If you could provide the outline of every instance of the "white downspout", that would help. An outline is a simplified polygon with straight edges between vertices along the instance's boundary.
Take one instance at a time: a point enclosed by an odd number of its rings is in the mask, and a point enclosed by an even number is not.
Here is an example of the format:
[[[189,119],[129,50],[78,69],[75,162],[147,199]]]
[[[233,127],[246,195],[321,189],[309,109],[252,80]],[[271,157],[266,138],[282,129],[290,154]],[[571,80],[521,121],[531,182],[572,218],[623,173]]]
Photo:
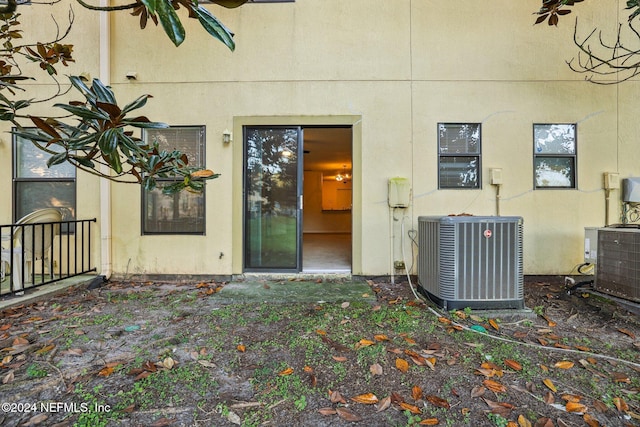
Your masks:
[[[101,274],[108,280],[112,273],[112,246],[111,181],[104,178],[100,178],[100,223],[101,245]],[[99,12],[99,79],[106,85],[110,85],[110,58],[111,54],[110,47],[110,27],[111,23],[110,12]],[[100,171],[104,174],[109,174],[110,170],[105,166],[101,164]],[[105,7],[109,6],[109,0],[100,0],[100,6]]]

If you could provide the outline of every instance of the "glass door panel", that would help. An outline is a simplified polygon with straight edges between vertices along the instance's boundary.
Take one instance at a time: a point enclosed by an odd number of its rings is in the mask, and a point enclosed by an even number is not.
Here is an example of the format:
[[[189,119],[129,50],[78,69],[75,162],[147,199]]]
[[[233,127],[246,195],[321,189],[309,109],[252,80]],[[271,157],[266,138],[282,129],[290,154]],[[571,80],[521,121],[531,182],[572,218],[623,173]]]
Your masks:
[[[244,131],[245,155],[244,196],[244,258],[245,270],[263,270],[300,271],[301,267],[301,189],[300,145],[302,140],[300,127],[246,127]]]

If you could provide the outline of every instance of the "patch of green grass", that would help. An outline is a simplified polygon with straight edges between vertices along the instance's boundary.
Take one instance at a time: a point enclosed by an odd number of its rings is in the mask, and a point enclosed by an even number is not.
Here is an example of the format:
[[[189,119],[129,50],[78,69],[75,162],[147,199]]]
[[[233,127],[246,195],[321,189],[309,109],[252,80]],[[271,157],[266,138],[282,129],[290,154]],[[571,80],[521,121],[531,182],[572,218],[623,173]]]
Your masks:
[[[276,323],[280,321],[284,318],[282,311],[278,309],[272,305],[267,304],[263,304],[260,308],[259,314],[260,316],[259,321],[266,325],[270,325]]]
[[[30,378],[42,378],[48,376],[48,371],[35,363],[32,363],[27,367],[26,372],[27,376]]]
[[[373,345],[359,348],[356,353],[357,355],[357,362],[359,366],[366,370],[367,375],[369,375],[369,367],[373,364],[378,363],[382,365],[386,363],[386,359],[387,349],[385,345],[379,344],[375,344]]]
[[[91,325],[110,327],[118,325],[121,322],[111,314],[103,314],[101,315],[93,316],[89,321]]]
[[[305,410],[307,403],[307,396],[320,392],[310,387],[310,383],[304,380],[295,372],[289,375],[280,375],[279,373],[286,369],[287,365],[283,363],[279,363],[264,367],[255,371],[251,382],[261,400],[268,404],[272,404],[283,400],[291,403],[299,411]]]
[[[87,391],[82,384],[76,385],[75,394],[80,401],[88,404],[89,410],[80,414],[75,426],[107,426],[110,420],[116,420],[122,417],[125,409],[133,406],[142,410],[146,410],[159,407],[176,406],[189,402],[196,404],[205,402],[207,398],[217,395],[218,384],[208,375],[205,368],[195,363],[188,365],[176,367],[170,370],[163,370],[152,373],[147,377],[134,382],[128,390],[123,387],[114,394],[105,394],[101,385],[94,387],[93,391]],[[111,411],[95,411],[96,404],[104,406],[109,403]]]
[[[73,393],[79,398],[81,405],[85,404],[87,409],[86,411],[81,411],[73,427],[104,427],[108,425],[110,421],[120,419],[120,414],[116,411],[112,411],[110,406],[107,407],[103,401],[98,397],[102,390],[102,385],[97,386],[91,391],[84,390],[83,384],[77,384]],[[99,408],[107,408],[110,410],[96,410]]]

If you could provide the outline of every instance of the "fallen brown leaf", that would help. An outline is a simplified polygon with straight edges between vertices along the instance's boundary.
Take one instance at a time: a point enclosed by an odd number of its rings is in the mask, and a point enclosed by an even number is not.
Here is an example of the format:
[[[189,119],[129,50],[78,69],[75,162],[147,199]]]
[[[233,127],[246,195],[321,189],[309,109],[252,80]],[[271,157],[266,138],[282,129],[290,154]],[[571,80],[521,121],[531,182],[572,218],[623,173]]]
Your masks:
[[[357,414],[349,409],[342,407],[337,407],[336,411],[339,417],[347,421],[354,422],[358,422],[362,420],[362,418]]]
[[[422,420],[417,424],[422,425],[432,426],[440,424],[439,423],[439,420],[436,418],[429,418]]]
[[[554,424],[552,420],[546,417],[543,417],[536,420],[534,427],[554,427]]]
[[[422,388],[416,385],[415,384],[412,388],[412,396],[415,401],[417,401],[421,399],[423,395],[423,393]]]
[[[555,396],[551,391],[547,391],[544,397],[544,402],[549,405],[554,404],[555,400]]]
[[[623,328],[618,328],[618,331],[628,336],[634,340],[635,340],[636,337],[634,333],[627,329]]]
[[[613,402],[616,407],[618,410],[619,411],[628,411],[629,409],[629,407],[625,400],[619,397],[615,397],[614,399],[613,397]]]
[[[554,364],[554,367],[561,369],[569,369],[573,367],[574,366],[574,362],[563,360],[565,361],[560,361]]]
[[[583,420],[586,422],[589,427],[600,427],[600,426],[599,422],[590,415],[588,414],[584,414],[583,416]]]
[[[421,414],[421,410],[416,406],[405,402],[400,402],[399,405],[402,409],[407,410],[412,413],[418,415],[416,414]]]
[[[370,371],[372,375],[382,375],[383,373],[383,369],[381,365],[377,363],[370,365]]]
[[[2,384],[7,384],[13,382],[15,378],[13,369],[12,371],[11,369],[7,374],[3,376],[2,380]]]
[[[487,379],[483,381],[484,386],[490,390],[496,393],[506,392],[506,387],[500,383],[499,382]]]
[[[568,394],[566,394],[562,396],[562,399],[568,402],[570,402],[579,403],[582,399],[582,397],[580,396]]]
[[[291,375],[294,371],[294,369],[290,367],[287,368],[283,370],[278,373],[279,376],[286,376]]]
[[[522,365],[518,362],[514,360],[510,359],[505,359],[504,361],[505,365],[512,369],[517,371],[521,371],[522,369]]]
[[[375,344],[375,342],[367,339],[361,339],[357,344],[356,342],[355,348],[356,350],[361,348],[371,346]]]
[[[333,403],[339,403],[346,404],[346,401],[339,391],[330,391],[330,401]]]
[[[13,346],[28,345],[29,343],[29,341],[22,337],[17,337],[13,340],[12,345]]]
[[[166,357],[162,362],[162,366],[167,369],[172,369],[176,364],[175,360],[170,357]]]
[[[451,408],[450,407],[450,405],[448,401],[437,396],[433,395],[428,395],[424,397],[426,398],[425,399],[435,406],[447,409]]]
[[[338,414],[337,413],[336,409],[329,407],[324,407],[326,408],[321,408],[317,411],[321,414],[325,416]]]
[[[531,423],[524,415],[520,414],[517,419],[519,427],[532,427],[532,425]]]
[[[486,388],[482,386],[475,386],[471,391],[471,397],[473,398],[480,397],[484,395],[486,391]]]
[[[103,368],[98,372],[98,376],[108,377],[109,376],[113,373],[114,369],[115,368],[107,366]]]
[[[612,372],[612,376],[615,382],[618,383],[629,383],[631,382],[629,376],[625,374],[618,372]]]
[[[19,425],[23,426],[32,426],[37,425],[42,423],[48,419],[48,415],[43,413],[40,414],[36,415],[35,415],[29,419],[26,423],[22,424]]]
[[[409,367],[409,365],[407,361],[403,359],[399,358],[396,358],[395,365],[397,369],[404,373],[405,373],[408,371]]]
[[[379,402],[379,400],[375,394],[371,393],[366,393],[351,398],[351,400],[358,403],[371,405]]]
[[[543,384],[553,392],[557,392],[557,389],[553,383],[550,379],[544,379],[543,382]]]
[[[584,405],[580,403],[572,402],[568,402],[565,407],[566,407],[567,412],[574,413],[583,413],[587,411],[587,407]]]
[[[384,411],[390,407],[391,403],[391,398],[392,397],[388,396],[379,401],[381,402],[379,402],[375,407],[376,407],[376,412],[379,412]]]

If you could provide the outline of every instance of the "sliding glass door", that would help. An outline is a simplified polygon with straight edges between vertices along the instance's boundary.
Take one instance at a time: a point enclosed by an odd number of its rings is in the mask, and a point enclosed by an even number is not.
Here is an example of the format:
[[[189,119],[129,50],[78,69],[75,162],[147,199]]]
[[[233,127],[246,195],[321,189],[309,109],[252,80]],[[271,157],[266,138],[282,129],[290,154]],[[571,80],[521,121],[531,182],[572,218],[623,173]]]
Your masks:
[[[283,127],[273,126],[253,126],[244,128],[244,149],[245,153],[244,174],[244,271],[282,271],[297,272],[301,271],[302,249],[301,243],[302,217],[302,134],[302,128],[294,126]]]

